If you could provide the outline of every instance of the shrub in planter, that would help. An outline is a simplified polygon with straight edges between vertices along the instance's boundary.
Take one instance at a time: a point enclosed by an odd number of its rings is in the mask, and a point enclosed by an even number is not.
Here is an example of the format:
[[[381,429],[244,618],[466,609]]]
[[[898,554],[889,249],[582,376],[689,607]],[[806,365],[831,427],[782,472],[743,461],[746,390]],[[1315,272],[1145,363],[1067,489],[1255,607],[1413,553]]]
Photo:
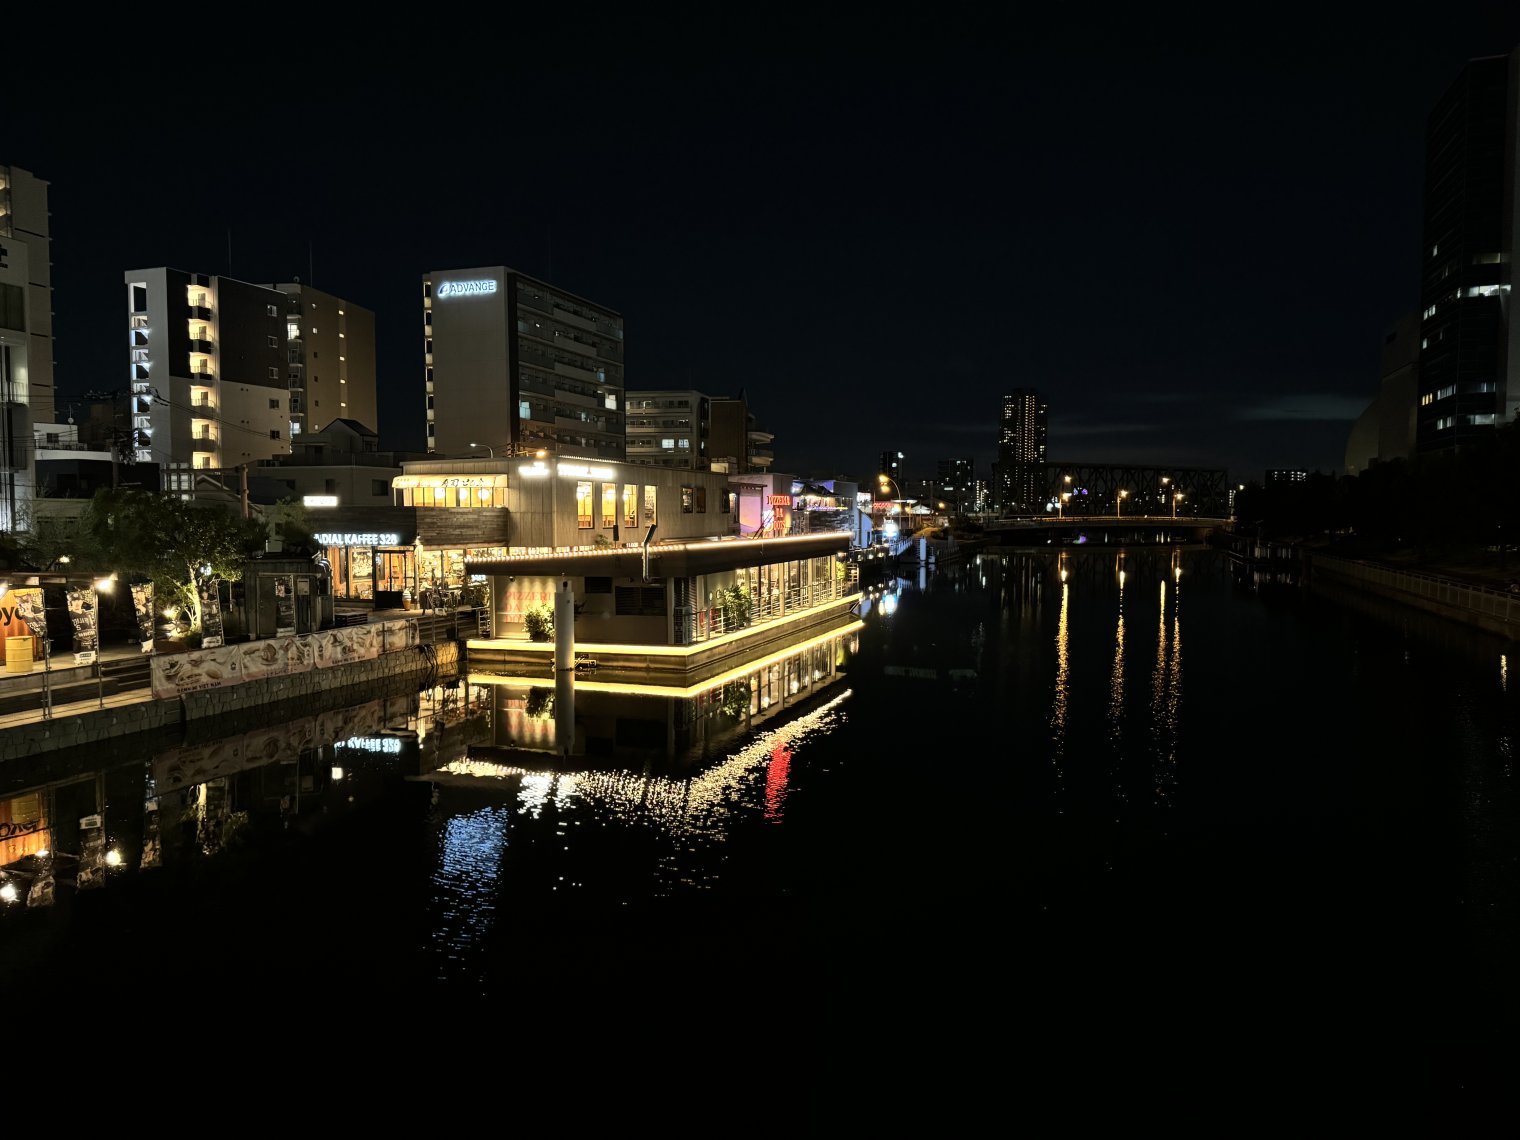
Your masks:
[[[545,641],[552,640],[554,636],[554,615],[552,607],[546,604],[533,607],[525,611],[524,616],[525,630],[533,641]]]
[[[718,609],[724,621],[725,629],[731,631],[743,628],[749,623],[752,611],[752,601],[747,591],[738,585],[719,591],[716,601]]]

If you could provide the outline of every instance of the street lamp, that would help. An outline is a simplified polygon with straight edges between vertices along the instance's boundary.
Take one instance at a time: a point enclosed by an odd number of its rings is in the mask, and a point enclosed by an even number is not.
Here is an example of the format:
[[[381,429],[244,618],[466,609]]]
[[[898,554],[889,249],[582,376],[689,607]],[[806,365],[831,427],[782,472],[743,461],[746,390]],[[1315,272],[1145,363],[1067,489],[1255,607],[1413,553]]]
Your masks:
[[[1063,492],[1058,498],[1057,502],[1058,512],[1058,519],[1064,518],[1064,504],[1070,497],[1069,492]]]
[[[1175,492],[1172,497],[1172,518],[1176,519],[1176,513],[1177,503],[1185,496],[1180,492]]]
[[[1126,490],[1118,490],[1116,497],[1116,518],[1122,517],[1122,505],[1123,499],[1130,493]]]
[[[1166,495],[1166,491],[1167,485],[1171,482],[1170,477],[1161,477],[1161,486],[1158,497],[1161,501],[1165,501]]]
[[[103,686],[103,665],[101,656],[102,636],[101,594],[113,591],[114,583],[111,578],[102,578],[94,581],[95,605],[95,661],[97,676],[98,703],[100,708],[104,709]]]
[[[494,448],[490,445],[480,444],[472,442],[468,445],[472,448],[481,447],[485,447],[489,453],[489,457],[494,458]]]

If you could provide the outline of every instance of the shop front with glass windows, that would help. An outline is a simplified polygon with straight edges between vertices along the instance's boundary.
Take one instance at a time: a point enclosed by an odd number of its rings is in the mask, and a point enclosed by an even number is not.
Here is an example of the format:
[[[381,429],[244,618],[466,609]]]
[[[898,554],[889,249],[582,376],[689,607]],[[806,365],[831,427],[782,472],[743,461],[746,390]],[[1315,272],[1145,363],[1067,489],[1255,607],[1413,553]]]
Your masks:
[[[334,598],[371,601],[379,608],[401,608],[407,599],[416,598],[418,586],[415,537],[396,532],[380,532],[319,531],[313,535],[331,566]]]

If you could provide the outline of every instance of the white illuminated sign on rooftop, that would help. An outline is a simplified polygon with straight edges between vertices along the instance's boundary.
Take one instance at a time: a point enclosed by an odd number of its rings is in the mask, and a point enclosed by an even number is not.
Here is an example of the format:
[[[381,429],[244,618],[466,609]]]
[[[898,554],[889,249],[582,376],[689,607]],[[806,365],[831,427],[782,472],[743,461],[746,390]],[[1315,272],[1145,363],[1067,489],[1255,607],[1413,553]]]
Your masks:
[[[335,495],[310,494],[303,497],[303,504],[307,507],[337,507],[339,498]]]
[[[493,279],[475,279],[439,283],[434,295],[441,299],[495,294],[498,289],[498,282]]]
[[[611,479],[616,478],[616,472],[611,467],[594,467],[582,464],[566,463],[561,462],[558,466],[558,473],[563,476],[590,478]]]

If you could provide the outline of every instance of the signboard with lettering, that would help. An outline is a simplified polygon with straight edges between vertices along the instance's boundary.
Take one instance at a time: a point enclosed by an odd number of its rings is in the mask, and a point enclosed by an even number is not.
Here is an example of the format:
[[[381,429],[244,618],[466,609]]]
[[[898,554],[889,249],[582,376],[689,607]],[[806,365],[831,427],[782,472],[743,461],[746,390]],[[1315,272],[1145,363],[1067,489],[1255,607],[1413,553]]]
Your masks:
[[[400,537],[399,533],[381,532],[318,532],[313,537],[319,544],[330,546],[400,546]]]
[[[498,290],[498,283],[493,279],[472,279],[444,282],[440,283],[435,291],[435,296],[440,299],[457,298],[467,296],[482,296],[495,294]]]
[[[775,506],[790,507],[792,504],[792,496],[788,494],[773,494],[768,497],[768,505]]]

